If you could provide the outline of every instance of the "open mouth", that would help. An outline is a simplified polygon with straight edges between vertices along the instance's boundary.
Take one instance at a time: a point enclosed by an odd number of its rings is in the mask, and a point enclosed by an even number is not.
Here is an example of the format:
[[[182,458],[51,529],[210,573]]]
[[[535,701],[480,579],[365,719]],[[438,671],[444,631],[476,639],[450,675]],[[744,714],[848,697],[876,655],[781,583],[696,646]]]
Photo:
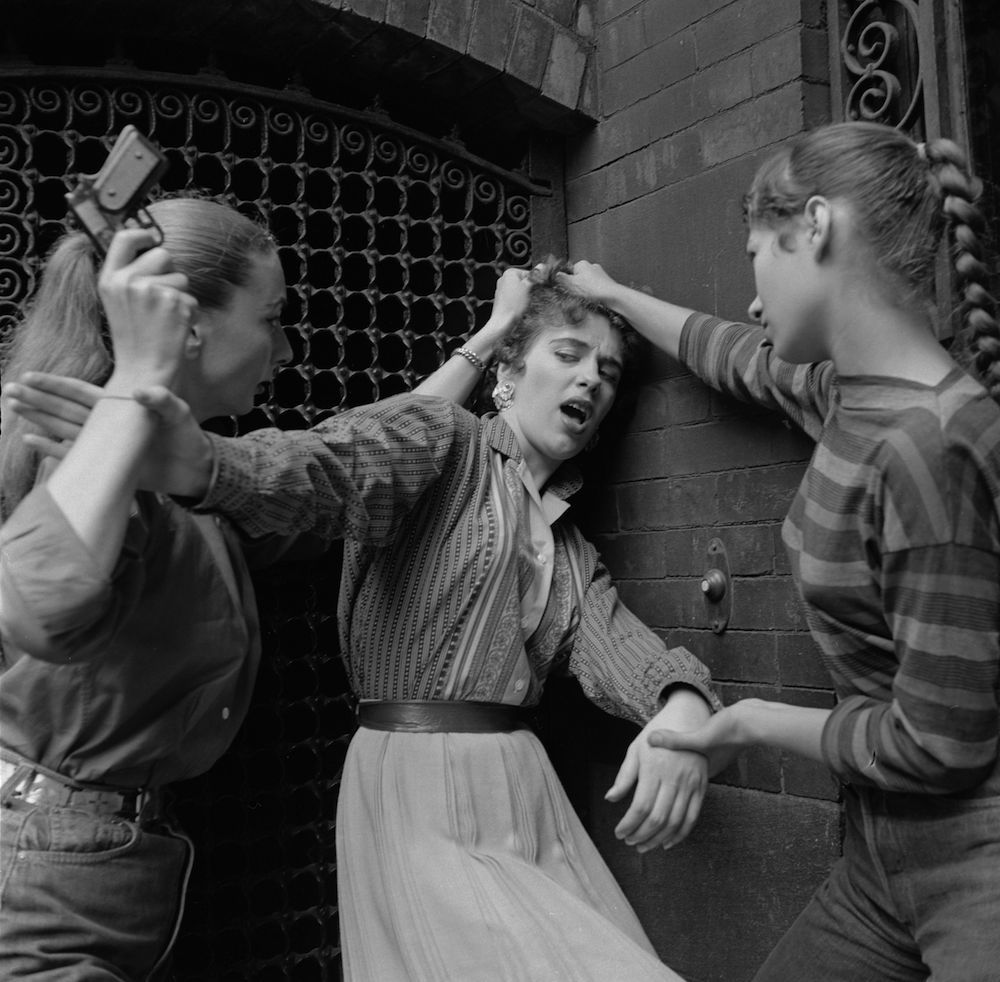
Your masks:
[[[560,410],[564,418],[576,428],[583,429],[590,420],[593,414],[593,408],[591,404],[583,400],[568,400],[560,405]]]

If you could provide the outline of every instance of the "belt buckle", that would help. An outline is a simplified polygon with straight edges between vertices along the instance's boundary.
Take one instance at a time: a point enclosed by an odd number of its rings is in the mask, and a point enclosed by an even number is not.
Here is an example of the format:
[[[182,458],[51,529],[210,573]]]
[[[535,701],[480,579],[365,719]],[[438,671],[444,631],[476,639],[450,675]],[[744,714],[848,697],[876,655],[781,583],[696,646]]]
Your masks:
[[[155,788],[141,788],[136,793],[134,805],[135,809],[135,821],[142,825],[155,823],[163,820],[165,812],[164,806],[165,802],[162,789]]]
[[[111,792],[118,798],[117,807],[114,812],[115,816],[131,822],[137,821],[141,810],[141,802],[143,794],[142,790],[131,791]]]

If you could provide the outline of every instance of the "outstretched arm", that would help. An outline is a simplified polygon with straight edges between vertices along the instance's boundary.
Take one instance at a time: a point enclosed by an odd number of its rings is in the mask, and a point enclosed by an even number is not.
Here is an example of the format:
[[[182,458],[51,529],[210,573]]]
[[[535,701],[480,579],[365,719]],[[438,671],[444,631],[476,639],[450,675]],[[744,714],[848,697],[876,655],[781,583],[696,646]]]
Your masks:
[[[606,273],[600,265],[586,261],[579,261],[573,265],[573,274],[559,273],[559,280],[566,288],[603,304],[625,318],[647,339],[675,359],[679,359],[681,334],[685,323],[694,310],[673,304],[619,283]]]
[[[565,287],[605,304],[629,320],[641,334],[717,390],[741,400],[783,413],[811,437],[818,439],[831,406],[834,376],[831,362],[795,365],[779,358],[761,328],[744,324],[732,323],[661,300],[616,282],[597,264],[581,261],[574,265],[572,274],[561,274]]]
[[[164,386],[151,386],[134,389],[135,402],[121,412],[134,413],[142,406],[155,413],[161,423],[157,436],[157,454],[146,461],[139,478],[139,485],[197,499],[203,498],[211,479],[213,460],[212,446],[184,404]],[[60,460],[67,458],[92,410],[103,402],[101,388],[78,380],[41,373],[30,373],[4,387],[4,406],[35,423],[43,431],[24,438],[42,453]],[[499,277],[490,319],[461,346],[473,353],[485,366],[491,359],[498,343],[527,308],[531,284],[529,270],[511,267]],[[470,359],[455,355],[413,390],[416,394],[439,396],[461,404],[468,400],[483,373]],[[145,420],[149,425],[155,417]]]
[[[783,703],[756,699],[745,699],[723,709],[698,728],[680,732],[674,728],[649,727],[648,740],[650,746],[672,751],[693,751],[707,757],[709,773],[713,776],[728,767],[744,750],[757,745],[768,746],[819,761],[824,761],[821,746],[822,733],[832,710],[788,705]]]

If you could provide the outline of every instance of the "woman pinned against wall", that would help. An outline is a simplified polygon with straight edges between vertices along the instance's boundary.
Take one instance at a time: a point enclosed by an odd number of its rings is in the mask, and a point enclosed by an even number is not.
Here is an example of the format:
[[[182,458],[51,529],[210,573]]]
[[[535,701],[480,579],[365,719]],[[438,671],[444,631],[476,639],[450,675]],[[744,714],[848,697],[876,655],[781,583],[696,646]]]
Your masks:
[[[484,329],[415,394],[399,396],[328,419],[307,432],[260,431],[232,441],[205,435],[187,422],[182,406],[161,389],[144,395],[171,425],[163,445],[182,466],[160,482],[166,490],[200,499],[200,507],[225,513],[251,535],[308,530],[346,541],[339,610],[342,650],[359,707],[359,723],[344,767],[337,822],[338,869],[345,975],[355,982],[416,982],[420,980],[677,979],[656,956],[633,911],[573,811],[540,744],[523,720],[552,672],[568,667],[593,702],[646,728],[689,729],[706,721],[714,704],[705,668],[685,648],[670,649],[623,606],[597,553],[568,517],[569,499],[580,483],[571,461],[590,443],[620,395],[635,383],[637,338],[618,316],[554,286],[554,266],[530,273],[509,270],[503,277],[531,285],[527,310],[509,331]],[[633,797],[617,833],[642,851],[681,840],[695,822],[705,789],[706,763],[699,755],[683,751],[660,758],[641,733],[631,745],[608,798]],[[489,354],[496,354],[496,413],[479,418],[452,402],[471,391]]]
[[[728,707],[691,734],[660,732],[649,737],[653,746],[699,750],[715,774],[749,746],[765,745],[823,760],[844,784],[847,824],[844,857],[756,976],[758,980],[993,980],[1000,962],[1000,768],[998,745],[1000,586],[1000,339],[979,238],[984,222],[975,203],[980,190],[957,146],[946,139],[918,145],[901,132],[874,124],[852,123],[826,126],[796,139],[761,167],[747,196],[748,246],[758,292],[748,312],[760,327],[733,324],[658,300],[614,282],[599,266],[579,262],[564,283],[626,316],[640,331],[722,392],[783,411],[819,442],[784,525],[784,537],[812,632],[833,680],[838,702],[831,712],[748,698]],[[938,243],[950,228],[958,278],[964,285],[970,377],[937,342],[930,305]]]

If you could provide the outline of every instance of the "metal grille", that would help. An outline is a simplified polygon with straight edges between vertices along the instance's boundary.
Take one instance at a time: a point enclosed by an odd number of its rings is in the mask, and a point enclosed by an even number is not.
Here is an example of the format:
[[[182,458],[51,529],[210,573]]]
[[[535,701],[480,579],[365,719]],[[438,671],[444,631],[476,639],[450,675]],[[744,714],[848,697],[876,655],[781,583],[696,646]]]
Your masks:
[[[958,5],[944,0],[838,0],[828,6],[832,58],[831,93],[834,118],[871,121],[897,127],[917,140],[932,140],[945,135],[967,144],[965,129],[964,54]],[[943,245],[934,277],[939,337],[944,341],[961,329],[960,307],[955,300],[954,273],[947,250]]]
[[[233,83],[213,73],[187,78],[119,69],[11,69],[0,75],[0,333],[15,326],[19,306],[33,292],[45,252],[68,225],[63,196],[75,174],[96,172],[120,128],[131,122],[162,146],[172,162],[163,187],[170,192],[195,188],[219,195],[271,226],[289,285],[285,325],[296,359],[280,371],[268,402],[220,428],[239,433],[264,425],[304,428],[337,411],[406,390],[435,369],[487,315],[496,277],[503,268],[529,260],[531,193],[548,192],[442,141],[429,140],[382,117],[321,104],[294,90],[271,91]],[[264,661],[251,712],[232,750],[209,774],[178,788],[179,810],[199,850],[176,965],[179,980],[330,980],[340,977],[333,834],[338,775],[352,726],[333,619],[340,562],[333,557],[259,579],[265,646]]]
[[[932,28],[924,16],[932,5],[925,0],[923,7],[912,0],[863,0],[839,5],[838,10],[842,19],[839,39],[843,73],[840,109],[847,119],[873,121],[895,126],[923,137],[929,72],[933,72],[933,59],[921,60]]]
[[[486,162],[463,159],[438,140],[436,146],[374,114],[340,111],[296,95],[237,87],[206,76],[190,89],[156,80],[93,80],[91,70],[87,81],[40,79],[17,84],[7,79],[0,96],[0,330],[10,327],[19,303],[32,292],[42,256],[67,225],[64,195],[72,175],[97,171],[118,131],[128,122],[136,125],[167,151],[172,164],[162,186],[171,192],[194,188],[224,195],[242,210],[262,216],[277,237],[290,291],[285,321],[297,362],[279,372],[272,400],[240,422],[240,430],[272,424],[290,428],[307,426],[337,410],[405,391],[435,368],[487,315],[497,272],[529,259],[531,185],[514,175],[498,176],[482,170]]]

